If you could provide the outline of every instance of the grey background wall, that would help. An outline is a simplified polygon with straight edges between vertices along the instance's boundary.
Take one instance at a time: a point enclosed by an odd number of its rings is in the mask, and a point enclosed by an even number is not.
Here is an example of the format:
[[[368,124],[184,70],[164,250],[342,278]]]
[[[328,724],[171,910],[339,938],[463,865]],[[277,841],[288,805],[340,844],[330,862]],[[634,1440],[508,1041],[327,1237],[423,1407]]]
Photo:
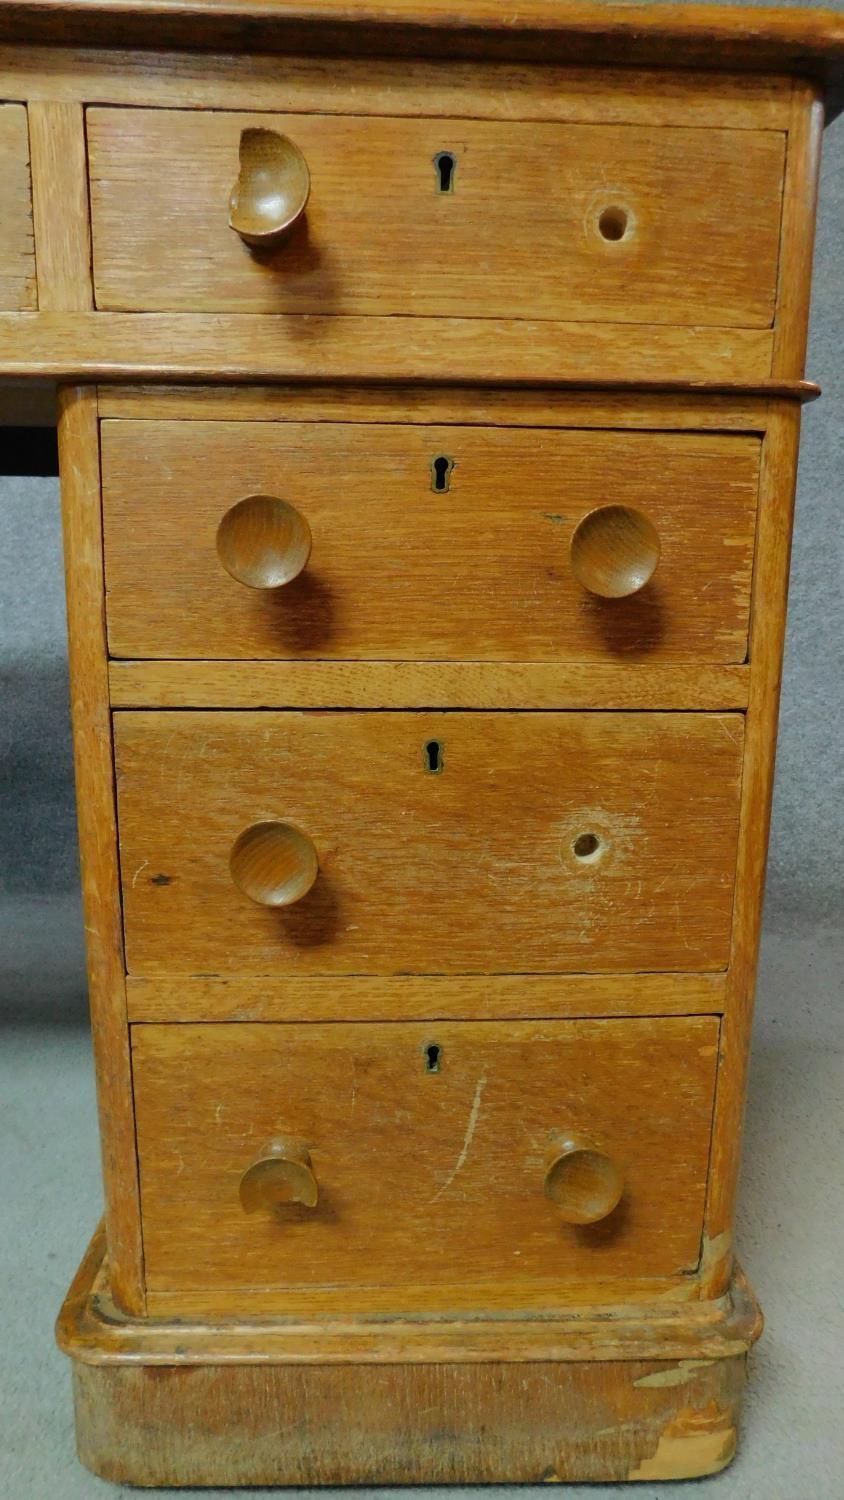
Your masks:
[[[844,117],[828,132],[824,159],[808,374],[825,388],[823,400],[805,411],[770,865],[739,1223],[739,1249],[767,1308],[768,1330],[756,1356],[745,1443],[736,1466],[717,1483],[719,1496],[800,1500],[840,1493],[844,1459],[840,1422],[844,1328],[835,1289],[844,1239],[839,1102],[844,1093],[840,1020],[844,963],[844,516]],[[6,1433],[0,1444],[0,1492],[20,1497],[106,1495],[110,1492],[73,1466],[69,1384],[52,1342],[52,1319],[99,1211],[98,1166],[89,1050],[67,698],[58,486],[52,479],[0,479],[0,1026],[0,1059],[6,1063],[0,1090],[0,1146],[6,1226],[0,1271],[4,1334],[0,1374]],[[680,1486],[658,1486],[659,1496],[691,1494]]]

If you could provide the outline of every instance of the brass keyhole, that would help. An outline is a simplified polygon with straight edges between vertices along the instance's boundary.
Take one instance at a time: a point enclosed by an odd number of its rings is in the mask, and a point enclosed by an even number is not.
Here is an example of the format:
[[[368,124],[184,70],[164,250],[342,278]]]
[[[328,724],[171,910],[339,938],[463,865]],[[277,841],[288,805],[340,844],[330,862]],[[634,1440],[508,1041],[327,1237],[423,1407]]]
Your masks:
[[[439,740],[431,739],[424,745],[423,756],[425,768],[430,774],[440,774],[443,769],[443,746]]]
[[[437,153],[433,159],[436,173],[437,191],[443,194],[450,194],[454,192],[454,182],[457,164],[457,159],[451,151],[442,151]]]
[[[431,463],[431,489],[436,493],[444,493],[450,490],[450,478],[454,465],[454,460],[447,455],[442,454],[434,457]]]

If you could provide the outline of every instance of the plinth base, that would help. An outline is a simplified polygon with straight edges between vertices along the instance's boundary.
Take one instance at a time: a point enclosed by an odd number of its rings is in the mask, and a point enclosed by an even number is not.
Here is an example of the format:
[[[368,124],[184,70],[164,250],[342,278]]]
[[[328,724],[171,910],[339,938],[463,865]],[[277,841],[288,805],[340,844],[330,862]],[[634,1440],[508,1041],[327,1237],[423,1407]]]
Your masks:
[[[761,1330],[759,1309],[740,1271],[719,1302],[665,1302],[645,1307],[586,1309],[569,1315],[431,1319],[338,1318],[202,1323],[126,1318],[110,1302],[102,1233],[96,1234],[58,1319],[58,1343],[72,1357],[78,1452],[83,1464],[105,1479],[141,1486],[344,1485],[667,1480],[705,1476],[726,1466],[733,1456],[748,1349]]]

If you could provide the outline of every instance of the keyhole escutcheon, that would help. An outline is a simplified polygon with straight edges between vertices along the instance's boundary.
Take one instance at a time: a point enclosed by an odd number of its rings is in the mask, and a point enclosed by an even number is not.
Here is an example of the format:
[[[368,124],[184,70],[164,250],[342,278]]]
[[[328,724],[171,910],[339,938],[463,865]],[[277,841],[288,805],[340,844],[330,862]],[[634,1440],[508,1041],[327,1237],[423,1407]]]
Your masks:
[[[441,454],[434,457],[431,462],[431,489],[436,493],[444,493],[450,490],[450,479],[454,466],[454,461],[449,455]]]
[[[437,153],[433,159],[436,175],[437,191],[442,194],[452,194],[454,190],[454,183],[457,165],[457,159],[453,152],[445,150]]]
[[[423,761],[426,771],[431,774],[440,774],[443,770],[443,743],[436,739],[432,739],[426,742],[423,751]]]

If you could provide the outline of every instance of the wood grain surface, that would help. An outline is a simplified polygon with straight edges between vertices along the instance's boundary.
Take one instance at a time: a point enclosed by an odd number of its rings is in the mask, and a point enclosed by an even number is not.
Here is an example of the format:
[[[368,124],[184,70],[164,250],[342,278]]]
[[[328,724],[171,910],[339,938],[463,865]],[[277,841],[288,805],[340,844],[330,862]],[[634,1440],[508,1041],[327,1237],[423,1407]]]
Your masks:
[[[619,1300],[625,1300],[624,1277],[682,1277],[697,1268],[718,1038],[716,1017],[493,1024],[458,1022],[309,1026],[142,1026],[133,1028],[133,1060],[148,1289],[184,1291],[184,1312],[190,1312],[190,1290],[202,1290],[206,1309],[218,1289],[242,1288],[259,1309],[262,1288],[281,1293],[288,1315],[302,1309],[296,1293],[310,1291],[352,1313],[359,1294],[369,1310],[440,1312],[458,1307],[519,1307],[524,1297],[554,1307],[556,1282],[619,1279]],[[615,1161],[625,1183],[623,1203],[598,1226],[565,1224],[543,1189],[549,1145],[558,1134],[584,1134]],[[320,1192],[315,1208],[291,1204],[272,1213],[244,1214],[239,1197],[240,1178],[274,1135],[291,1136],[306,1145]],[[427,1047],[439,1047],[438,1071],[429,1070]]]
[[[760,442],[748,435],[601,432],[429,426],[107,421],[102,426],[107,612],[111,654],[120,657],[273,657],[740,663],[745,660]],[[275,590],[248,589],[227,574],[218,557],[217,530],[230,508],[252,494],[275,495],[300,511],[314,538],[310,561],[298,580]],[[615,503],[640,508],[658,530],[663,559],[650,585],[632,599],[594,598],[577,580],[570,558],[573,533],[594,506]],[[443,481],[435,479],[435,463],[452,465]]]
[[[445,57],[404,59],[399,66],[390,58],[214,53],[178,50],[47,47],[20,45],[0,47],[0,95],[94,104],[344,114],[569,121],[575,123],[695,126],[787,130],[791,118],[791,80],[778,75],[686,71],[680,76],[661,70],[499,62],[472,62]]]
[[[773,319],[785,140],[779,132],[568,124],[123,109],[91,108],[87,114],[96,302],[101,309],[531,318],[767,328]],[[312,186],[306,217],[278,250],[252,254],[228,227],[228,208],[242,130],[261,126],[291,138],[307,160]],[[434,157],[445,149],[457,158],[452,191],[438,191]],[[626,232],[618,240],[601,233],[602,212],[619,204],[625,213]]]
[[[4,310],[30,310],[37,307],[36,273],[32,214],[27,113],[21,104],[0,104],[0,308]]]
[[[98,434],[95,391],[78,387],[60,392],[58,429],[67,610],[70,689],[82,895],[110,1263],[113,1291],[120,1307],[138,1314],[144,1310],[141,1234],[129,1042],[127,1024],[112,747],[108,694],[103,589]]]
[[[287,974],[718,970],[727,964],[732,908],[743,724],[741,715],[633,714],[123,712],[114,715],[125,927],[129,973]],[[232,845],[246,826],[270,817],[291,821],[314,841],[321,873],[309,896],[286,912],[262,909],[235,889],[228,866]],[[598,838],[597,852],[580,859],[573,845],[584,832]],[[426,746],[439,744],[443,771],[431,775]]]
[[[137,1022],[298,1021],[373,1021],[457,1019],[501,1020],[712,1013],[723,1013],[727,979],[724,974],[636,974],[616,975],[537,976],[533,975],[389,977],[345,977],[341,986],[332,978],[255,978],[173,975],[150,979],[128,976],[127,999],[130,1020]]]

